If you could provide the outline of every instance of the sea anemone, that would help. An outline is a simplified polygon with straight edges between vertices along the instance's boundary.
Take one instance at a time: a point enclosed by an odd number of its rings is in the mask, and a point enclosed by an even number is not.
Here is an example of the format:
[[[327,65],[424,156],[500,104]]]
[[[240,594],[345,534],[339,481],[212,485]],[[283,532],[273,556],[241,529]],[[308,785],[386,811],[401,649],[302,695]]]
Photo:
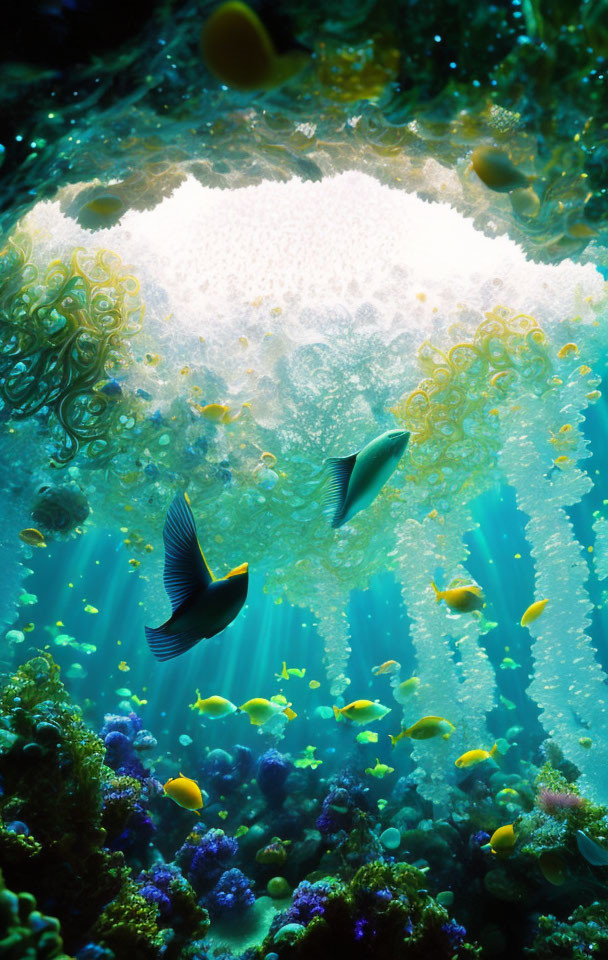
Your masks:
[[[564,790],[562,791],[553,790],[546,788],[541,788],[537,796],[537,800],[538,804],[543,811],[552,816],[567,815],[570,811],[582,808],[584,804],[584,799],[576,793]]]

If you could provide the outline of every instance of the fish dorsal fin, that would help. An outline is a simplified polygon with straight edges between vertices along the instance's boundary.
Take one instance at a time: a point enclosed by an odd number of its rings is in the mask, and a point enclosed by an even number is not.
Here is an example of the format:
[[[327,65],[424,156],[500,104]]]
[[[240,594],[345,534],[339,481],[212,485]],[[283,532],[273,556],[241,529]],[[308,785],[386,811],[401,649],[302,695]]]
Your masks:
[[[195,523],[187,496],[183,494],[176,497],[169,508],[163,532],[165,552],[164,585],[170,600],[173,613],[177,610],[183,602],[199,590],[207,588],[214,579],[209,569],[197,539]]]
[[[330,458],[324,462],[330,475],[330,485],[325,501],[325,506],[334,513],[331,524],[334,528],[340,526],[343,520],[349,483],[358,453],[342,458]]]

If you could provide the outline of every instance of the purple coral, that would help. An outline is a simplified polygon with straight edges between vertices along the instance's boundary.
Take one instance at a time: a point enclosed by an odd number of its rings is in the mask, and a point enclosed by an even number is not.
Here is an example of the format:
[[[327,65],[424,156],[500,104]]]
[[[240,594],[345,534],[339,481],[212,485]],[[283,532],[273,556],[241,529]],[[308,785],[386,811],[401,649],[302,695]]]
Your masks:
[[[205,899],[205,903],[210,915],[214,919],[221,916],[241,914],[249,909],[255,902],[255,896],[251,888],[251,881],[237,868],[231,868],[222,873],[216,885]]]
[[[451,920],[442,926],[442,930],[446,933],[452,950],[456,950],[464,940],[467,932],[465,928],[454,921]]]
[[[584,805],[584,799],[574,792],[566,791],[556,791],[546,788],[541,788],[538,794],[537,799],[539,806],[548,814],[554,816],[565,814],[574,809],[579,809]]]
[[[286,910],[276,915],[271,926],[271,932],[274,933],[283,926],[290,923],[295,923],[306,925],[315,917],[324,915],[327,900],[332,888],[329,884],[323,881],[311,882],[304,880],[296,888],[293,894],[292,905]]]
[[[209,891],[217,882],[231,860],[237,852],[238,848],[237,842],[232,838],[228,836],[220,829],[215,828],[203,833],[204,828],[202,824],[196,826],[176,855],[176,861],[199,896]]]
[[[287,795],[285,784],[291,770],[291,764],[286,756],[271,748],[258,758],[256,781],[269,807],[276,808],[281,807]]]
[[[142,872],[138,879],[143,885],[140,889],[140,895],[149,902],[158,905],[160,917],[167,920],[172,914],[171,886],[174,881],[183,879],[178,869],[174,867],[160,863],[154,865],[150,870]]]
[[[358,779],[347,773],[342,773],[335,778],[330,789],[323,802],[321,814],[317,820],[317,826],[320,832],[327,836],[343,830],[350,831],[355,823],[357,811],[368,809],[366,790]]]
[[[140,780],[145,780],[148,774],[135,751],[135,742],[137,737],[142,735],[142,720],[133,712],[125,716],[106,714],[104,718],[104,724],[99,735],[103,739],[106,750],[105,763],[121,775],[130,776]]]

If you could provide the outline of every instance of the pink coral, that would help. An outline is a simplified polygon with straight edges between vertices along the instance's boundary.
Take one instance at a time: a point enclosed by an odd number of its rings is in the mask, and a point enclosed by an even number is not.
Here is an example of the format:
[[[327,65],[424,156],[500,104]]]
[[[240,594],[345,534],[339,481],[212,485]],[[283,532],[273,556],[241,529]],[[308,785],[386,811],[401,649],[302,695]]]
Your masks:
[[[538,794],[537,799],[539,806],[548,814],[554,816],[561,814],[565,814],[574,809],[578,809],[582,807],[584,802],[583,798],[573,792],[565,791],[557,791],[546,788],[541,788]]]

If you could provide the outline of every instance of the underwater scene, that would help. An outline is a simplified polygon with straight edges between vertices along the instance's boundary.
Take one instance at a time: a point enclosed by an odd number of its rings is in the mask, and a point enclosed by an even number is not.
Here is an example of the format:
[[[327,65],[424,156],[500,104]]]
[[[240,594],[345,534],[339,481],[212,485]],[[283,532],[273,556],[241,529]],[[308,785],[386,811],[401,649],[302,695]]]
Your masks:
[[[603,381],[608,377],[608,3],[604,0],[427,0],[251,0],[33,0],[4,6],[0,47],[0,960],[550,960],[608,958],[608,414]]]

